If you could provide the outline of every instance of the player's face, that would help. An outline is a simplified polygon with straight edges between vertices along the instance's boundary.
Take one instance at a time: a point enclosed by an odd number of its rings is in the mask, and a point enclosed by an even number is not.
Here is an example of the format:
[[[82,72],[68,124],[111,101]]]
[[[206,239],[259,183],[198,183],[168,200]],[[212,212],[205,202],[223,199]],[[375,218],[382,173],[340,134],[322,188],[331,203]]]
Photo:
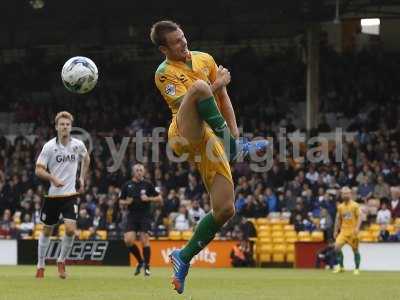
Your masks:
[[[56,129],[60,137],[67,137],[70,135],[71,129],[71,122],[69,119],[65,118],[60,118],[57,123],[56,125]]]
[[[347,190],[344,191],[343,190],[341,195],[343,200],[345,201],[349,201],[351,198],[351,191]]]
[[[181,61],[185,61],[189,54],[189,52],[186,38],[185,37],[184,33],[179,27],[178,29],[172,32],[167,33],[165,37],[166,41],[166,46],[160,46],[161,50],[169,59],[174,60]]]
[[[135,179],[140,181],[143,180],[144,176],[144,167],[141,165],[136,165],[135,167],[134,165],[133,171],[133,175]]]

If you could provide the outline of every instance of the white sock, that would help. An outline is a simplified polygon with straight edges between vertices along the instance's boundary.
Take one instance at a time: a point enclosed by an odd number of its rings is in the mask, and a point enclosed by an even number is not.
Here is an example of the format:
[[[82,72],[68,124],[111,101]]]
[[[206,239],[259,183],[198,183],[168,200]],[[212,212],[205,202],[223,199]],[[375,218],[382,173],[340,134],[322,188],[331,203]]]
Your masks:
[[[50,237],[45,236],[42,231],[39,237],[38,250],[38,261],[37,268],[44,268],[45,266],[45,262],[46,254],[48,247],[50,243]]]
[[[60,254],[57,260],[57,262],[65,262],[66,257],[71,249],[73,244],[74,239],[74,235],[70,236],[66,235],[65,234],[62,240],[61,249]]]

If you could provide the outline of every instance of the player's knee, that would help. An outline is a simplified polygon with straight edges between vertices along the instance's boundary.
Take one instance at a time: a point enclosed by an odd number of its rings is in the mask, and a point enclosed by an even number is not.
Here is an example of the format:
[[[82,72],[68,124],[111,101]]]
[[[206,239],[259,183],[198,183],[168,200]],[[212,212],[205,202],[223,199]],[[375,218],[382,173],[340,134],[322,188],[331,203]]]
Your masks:
[[[131,238],[124,238],[124,242],[127,247],[134,245],[133,244],[133,242]]]
[[[212,96],[212,92],[210,86],[203,80],[196,80],[192,86],[191,88],[192,92],[195,96],[196,100]]]
[[[75,235],[75,229],[71,228],[67,229],[66,227],[65,234],[66,235],[70,237]]]
[[[217,210],[219,211],[214,211],[215,217],[218,223],[224,223],[228,221],[229,219],[233,217],[235,213],[235,209],[234,205],[226,205],[224,206]]]

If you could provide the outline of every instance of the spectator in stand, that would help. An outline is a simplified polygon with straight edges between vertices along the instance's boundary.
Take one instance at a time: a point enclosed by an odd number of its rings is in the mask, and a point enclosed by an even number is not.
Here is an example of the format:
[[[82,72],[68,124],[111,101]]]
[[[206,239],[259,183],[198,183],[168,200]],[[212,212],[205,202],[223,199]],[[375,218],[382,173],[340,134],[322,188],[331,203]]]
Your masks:
[[[391,187],[390,191],[391,195],[390,207],[391,213],[393,219],[400,218],[400,187],[398,186],[396,187]]]
[[[277,197],[273,192],[272,189],[268,187],[268,188],[265,189],[265,200],[267,204],[268,210],[269,213],[273,212],[277,212],[279,210],[278,203],[279,205]]]
[[[79,214],[77,221],[77,229],[82,230],[88,230],[93,225],[93,221],[92,220],[88,214],[86,209],[85,208],[81,208],[83,209],[80,209]]]
[[[192,205],[188,212],[189,220],[191,225],[194,226],[205,216],[205,213],[203,209],[201,208],[198,200],[193,200],[192,203]]]
[[[372,197],[373,193],[373,189],[372,185],[368,182],[368,178],[367,176],[363,176],[361,180],[361,183],[357,191],[358,199],[362,200],[364,202],[362,203],[367,203],[368,200]]]
[[[96,207],[95,209],[95,213],[92,222],[92,227],[96,230],[106,230],[107,226],[107,224],[103,211],[99,208],[101,207]]]
[[[26,238],[32,235],[34,227],[35,224],[34,224],[30,215],[31,214],[26,213],[23,218],[23,221],[20,225],[18,229],[19,229],[19,233],[22,238]]]
[[[390,196],[390,188],[388,184],[384,182],[384,177],[381,175],[377,177],[377,183],[375,186],[374,190],[373,197],[378,199],[385,198],[389,198]]]
[[[381,205],[381,209],[379,209],[377,214],[376,223],[382,225],[387,225],[391,223],[391,212],[388,208],[388,206],[386,202],[382,201]]]
[[[183,205],[181,205],[179,209],[178,213],[173,221],[173,230],[180,231],[184,231],[189,230],[191,229],[190,224],[189,218],[188,216],[188,212],[185,206]]]

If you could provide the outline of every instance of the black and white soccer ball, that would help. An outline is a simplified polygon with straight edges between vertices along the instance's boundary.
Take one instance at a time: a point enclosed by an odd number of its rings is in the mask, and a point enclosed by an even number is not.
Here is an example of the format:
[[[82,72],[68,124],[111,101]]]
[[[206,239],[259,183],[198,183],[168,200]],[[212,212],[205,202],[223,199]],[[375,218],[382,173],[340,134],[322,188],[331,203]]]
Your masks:
[[[86,57],[81,56],[77,56],[69,59],[64,65],[61,73],[62,81],[65,87],[70,91],[75,93],[82,94],[86,93],[92,90],[95,86],[98,80],[98,71],[97,67],[94,62],[90,59]]]

